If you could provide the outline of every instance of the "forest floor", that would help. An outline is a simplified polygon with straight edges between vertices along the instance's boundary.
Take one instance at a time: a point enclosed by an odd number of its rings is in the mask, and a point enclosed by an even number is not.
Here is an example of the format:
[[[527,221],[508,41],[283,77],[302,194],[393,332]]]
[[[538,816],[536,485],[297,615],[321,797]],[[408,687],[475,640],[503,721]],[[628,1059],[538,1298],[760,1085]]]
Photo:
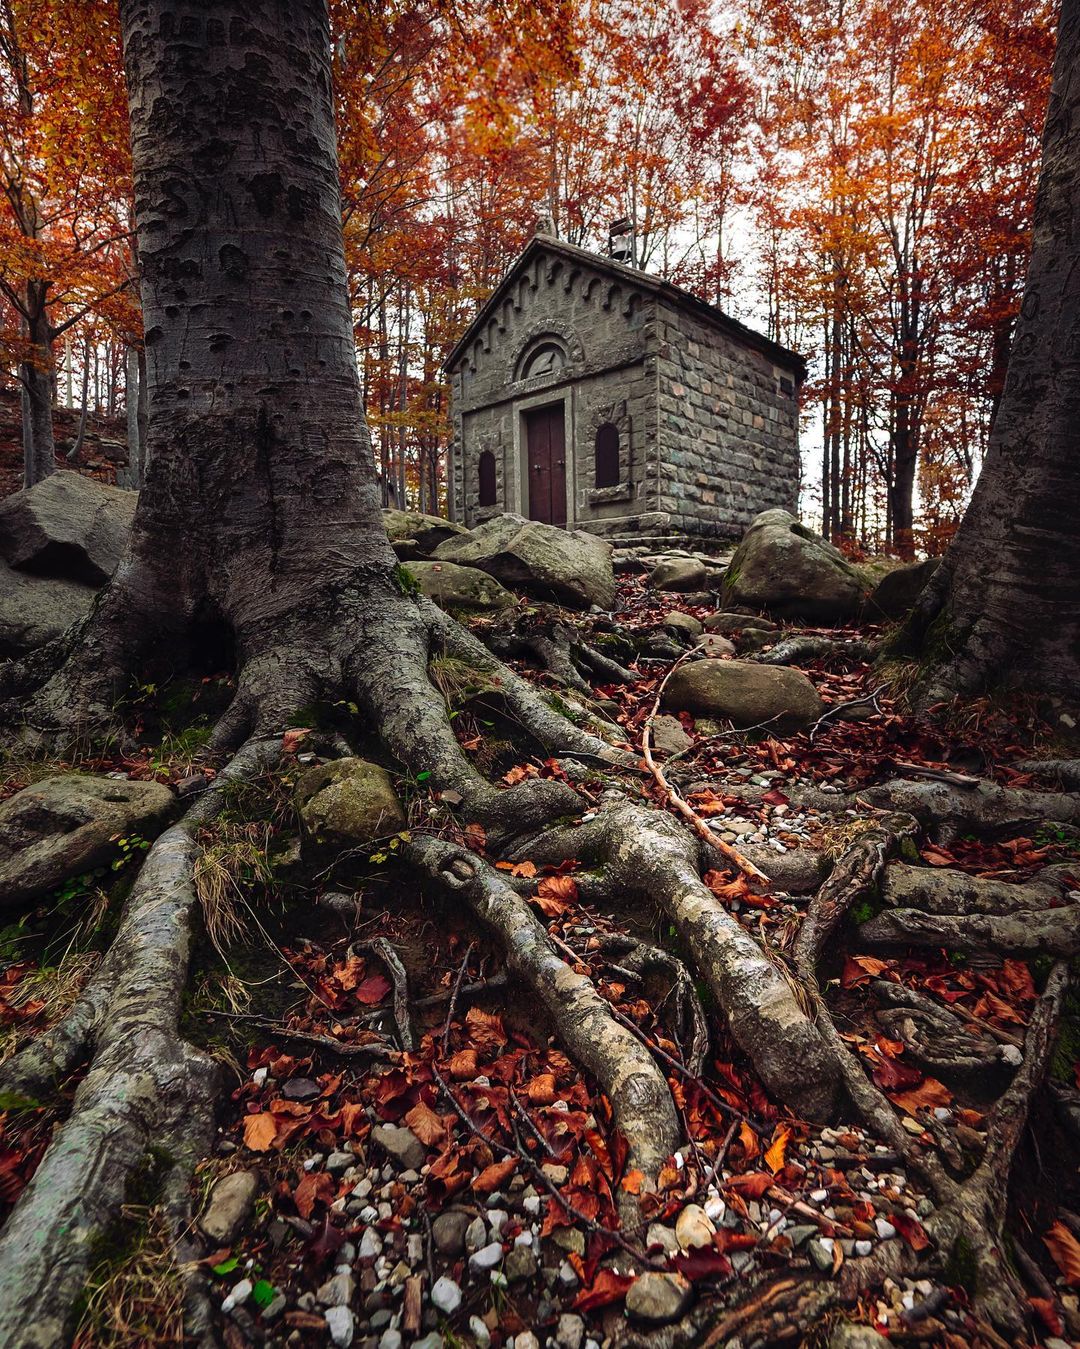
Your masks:
[[[553,1041],[543,1011],[507,980],[500,946],[463,910],[421,886],[400,861],[399,836],[365,849],[350,869],[314,877],[300,862],[292,788],[319,746],[317,716],[286,734],[282,767],[240,790],[206,837],[200,892],[206,921],[182,1031],[217,1057],[229,1084],[215,1148],[196,1176],[201,1196],[226,1174],[243,1173],[230,1204],[216,1191],[221,1240],[204,1259],[225,1345],[477,1345],[518,1349],[732,1343],[781,1289],[843,1280],[845,1266],[899,1243],[905,1272],[839,1298],[815,1326],[795,1323],[758,1342],[825,1343],[846,1320],[900,1343],[998,1347],[1009,1343],[975,1314],[963,1261],[932,1278],[918,1268],[934,1203],[891,1147],[848,1119],[813,1127],[771,1101],[700,987],[710,1038],[701,1071],[691,1064],[687,1015],[667,972],[625,968],[618,937],[625,932],[678,955],[676,931],[656,911],[599,909],[588,902],[588,875],[571,862],[552,873],[524,858],[488,858],[523,887],[556,946],[663,1062],[687,1140],[645,1197],[605,1099]],[[837,653],[803,666],[828,704],[861,708],[796,735],[747,737],[680,717],[688,741],[676,765],[689,802],[731,845],[840,856],[853,836],[858,807],[830,814],[797,802],[805,787],[849,795],[886,781],[974,775],[1014,788],[1033,785],[1021,762],[1054,749],[1032,707],[972,703],[943,724],[907,715],[871,665]],[[820,980],[838,1028],[917,1146],[940,1147],[961,1168],[980,1152],[989,1108],[1008,1082],[1009,1047],[1019,1047],[1049,961],[859,943],[872,903],[851,912]],[[1037,1096],[1013,1163],[1008,1215],[1009,1252],[1030,1294],[1032,1341],[1052,1347],[1080,1339],[1080,1182],[1064,1116],[1046,1092]],[[140,840],[122,840],[112,871],[78,878],[63,894],[0,931],[0,1013],[6,1054],[61,1015],[105,949]],[[93,1277],[76,1343],[85,1346],[182,1344],[182,1290],[150,1182]],[[224,675],[181,689],[140,689],[128,710],[144,749],[98,756],[70,767],[198,788],[207,729],[229,693]],[[872,983],[886,980],[951,1009],[1004,1050],[1001,1069],[943,1082],[882,1027]],[[1080,831],[1053,826],[1029,833],[923,838],[921,863],[1015,885],[1052,863],[1080,866]],[[455,704],[457,737],[487,775],[507,783],[564,771],[519,733],[489,696],[464,693]],[[782,961],[810,899],[754,883],[735,868],[707,873],[709,888]],[[0,1205],[10,1210],[64,1113],[64,1104],[0,1115]],[[671,660],[639,660],[635,684],[596,690],[636,751]],[[414,833],[432,831],[485,854],[483,830],[456,823],[420,779],[397,784]],[[675,608],[701,619],[710,611],[621,577],[621,624],[651,631]],[[1079,1085],[1080,1024],[1072,1001],[1049,1073],[1064,1092]],[[621,789],[665,809],[667,796],[645,764],[620,774]],[[12,759],[0,775],[0,798],[47,770]],[[630,1235],[619,1228],[622,1196],[638,1195],[648,1221]],[[711,1314],[663,1330],[676,1300]],[[600,774],[574,783],[587,805],[605,786]],[[677,1272],[681,1279],[635,1283],[644,1270]]]

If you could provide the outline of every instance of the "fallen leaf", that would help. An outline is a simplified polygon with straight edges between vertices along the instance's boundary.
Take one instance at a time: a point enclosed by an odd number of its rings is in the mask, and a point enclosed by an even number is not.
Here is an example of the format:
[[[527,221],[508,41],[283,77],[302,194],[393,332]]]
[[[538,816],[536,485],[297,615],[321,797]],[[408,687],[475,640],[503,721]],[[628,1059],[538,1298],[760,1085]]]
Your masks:
[[[1064,1223],[1059,1220],[1052,1225],[1043,1238],[1052,1258],[1064,1277],[1066,1284],[1070,1287],[1080,1287],[1080,1243]]]
[[[282,751],[287,754],[295,753],[306,736],[310,734],[311,728],[291,728],[284,733],[282,741]]]
[[[628,1289],[634,1281],[634,1277],[621,1275],[610,1269],[603,1268],[599,1270],[591,1287],[580,1291],[572,1304],[576,1311],[584,1311],[594,1310],[623,1299]]]
[[[773,1174],[777,1172],[784,1166],[786,1149],[788,1143],[791,1137],[791,1129],[786,1126],[781,1126],[770,1146],[765,1153],[764,1158],[765,1163]]]
[[[554,1074],[548,1073],[539,1075],[531,1080],[528,1085],[526,1094],[530,1103],[539,1106],[551,1105],[556,1098],[556,1082]]]
[[[628,1172],[623,1178],[621,1182],[622,1189],[628,1193],[634,1195],[640,1195],[645,1180],[645,1176],[643,1172],[635,1169]]]
[[[517,1158],[511,1157],[499,1162],[493,1163],[485,1168],[472,1180],[472,1189],[476,1194],[481,1195],[489,1194],[498,1189],[509,1179],[516,1169],[517,1165]]]
[[[424,1145],[431,1148],[443,1145],[446,1139],[446,1122],[424,1102],[420,1102],[404,1115],[404,1122]]]
[[[267,1112],[246,1115],[243,1123],[244,1143],[251,1151],[266,1151],[271,1147],[278,1130],[278,1124],[273,1115]]]
[[[365,979],[354,988],[354,996],[356,1000],[365,1005],[373,1006],[382,1002],[391,990],[391,984],[384,976],[377,974]]]

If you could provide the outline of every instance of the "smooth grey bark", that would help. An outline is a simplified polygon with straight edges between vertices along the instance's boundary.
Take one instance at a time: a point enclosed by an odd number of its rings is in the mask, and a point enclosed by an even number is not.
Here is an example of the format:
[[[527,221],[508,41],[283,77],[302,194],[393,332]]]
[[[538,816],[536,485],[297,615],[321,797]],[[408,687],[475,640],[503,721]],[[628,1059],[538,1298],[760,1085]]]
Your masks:
[[[926,670],[920,695],[924,703],[1004,685],[1075,699],[1080,679],[1080,535],[1076,525],[1080,507],[1080,0],[1063,0],[1052,86],[1044,133],[1042,165],[1035,206],[1033,241],[1025,291],[1010,357],[1006,386],[990,438],[986,459],[968,510],[942,564],[923,593],[900,640],[901,650],[924,651]]]
[[[142,456],[140,440],[139,410],[140,388],[140,366],[138,350],[130,344],[125,351],[125,406],[128,460],[122,485],[137,489],[141,483],[141,464]]]
[[[24,394],[23,405],[24,486],[30,487],[55,471],[55,444],[52,418],[53,384],[52,338],[46,304],[46,283],[31,280],[25,287],[25,335],[30,347],[29,356],[20,366],[20,375]]]

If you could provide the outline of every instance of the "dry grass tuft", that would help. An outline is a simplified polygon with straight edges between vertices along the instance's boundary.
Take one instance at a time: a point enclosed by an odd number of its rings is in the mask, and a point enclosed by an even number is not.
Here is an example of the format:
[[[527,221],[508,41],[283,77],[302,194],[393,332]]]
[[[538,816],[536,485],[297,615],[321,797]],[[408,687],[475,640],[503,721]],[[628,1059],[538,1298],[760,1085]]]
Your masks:
[[[129,1349],[137,1344],[142,1349],[160,1349],[185,1343],[183,1309],[183,1282],[173,1257],[173,1250],[164,1216],[156,1209],[124,1208],[124,1218],[138,1226],[136,1243],[120,1262],[106,1261],[91,1275],[82,1316],[73,1341],[74,1349]]]
[[[252,824],[239,827],[233,836],[208,844],[195,864],[194,878],[206,931],[215,949],[223,956],[228,948],[246,934],[247,926],[241,911],[248,906],[246,892],[253,885],[269,885],[273,878],[268,856],[270,833],[269,826]]]
[[[42,1023],[52,1026],[65,1014],[76,1000],[101,959],[100,953],[68,951],[57,965],[31,970],[5,997],[6,1007],[15,1012],[26,1011],[26,1023],[12,1025],[0,1032],[0,1062],[9,1058],[32,1036],[26,1028],[32,1025],[38,1029]]]

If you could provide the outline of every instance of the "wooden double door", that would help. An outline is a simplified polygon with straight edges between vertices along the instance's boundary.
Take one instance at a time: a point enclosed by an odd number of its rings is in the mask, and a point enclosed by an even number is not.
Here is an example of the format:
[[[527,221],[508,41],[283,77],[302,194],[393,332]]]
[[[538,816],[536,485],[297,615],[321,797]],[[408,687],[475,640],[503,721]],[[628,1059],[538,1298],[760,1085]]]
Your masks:
[[[556,526],[565,526],[567,519],[566,494],[566,460],[564,406],[562,402],[525,413],[528,511],[528,518]]]

